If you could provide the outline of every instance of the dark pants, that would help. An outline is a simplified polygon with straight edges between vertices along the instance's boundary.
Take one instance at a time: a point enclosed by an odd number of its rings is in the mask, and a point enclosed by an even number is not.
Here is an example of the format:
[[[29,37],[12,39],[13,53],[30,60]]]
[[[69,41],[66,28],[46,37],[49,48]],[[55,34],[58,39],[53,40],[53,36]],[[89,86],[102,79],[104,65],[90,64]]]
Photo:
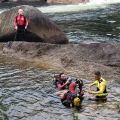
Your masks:
[[[18,26],[18,27],[15,39],[14,41],[24,41],[25,39],[25,26]]]

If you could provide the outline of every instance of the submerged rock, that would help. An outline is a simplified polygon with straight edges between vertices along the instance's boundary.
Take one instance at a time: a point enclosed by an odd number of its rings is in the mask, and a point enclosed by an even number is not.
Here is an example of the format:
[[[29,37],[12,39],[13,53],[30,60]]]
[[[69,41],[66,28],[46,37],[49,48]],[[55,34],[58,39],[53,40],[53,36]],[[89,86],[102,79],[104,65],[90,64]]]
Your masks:
[[[11,56],[12,55],[18,57],[16,58],[21,58],[21,57],[25,59],[29,59],[29,61],[33,61],[34,65],[35,63],[38,68],[38,66],[46,69],[50,69],[49,68],[56,71],[58,70],[68,72],[71,74],[74,74],[75,76],[86,77],[87,79],[91,79],[89,77],[93,75],[93,73],[95,70],[99,70],[105,75],[111,79],[112,79],[113,76],[115,79],[115,75],[119,75],[120,71],[120,44],[111,44],[105,43],[107,44],[102,43],[82,44],[68,44],[64,45],[44,43],[38,43],[18,42],[14,42],[11,48],[11,49],[6,50],[3,52],[9,56]],[[4,44],[3,46],[0,47],[1,48],[5,48]]]
[[[54,23],[46,16],[42,13],[36,8],[31,6],[24,5],[22,6],[15,7],[0,14],[0,41],[2,42],[9,41],[13,41],[16,31],[14,29],[13,24],[15,17],[17,14],[18,9],[21,8],[24,10],[25,14],[29,19],[29,24],[27,32],[25,37],[25,41],[34,42],[43,42],[50,43],[61,44],[68,43],[68,40],[65,34],[60,30],[58,26]]]

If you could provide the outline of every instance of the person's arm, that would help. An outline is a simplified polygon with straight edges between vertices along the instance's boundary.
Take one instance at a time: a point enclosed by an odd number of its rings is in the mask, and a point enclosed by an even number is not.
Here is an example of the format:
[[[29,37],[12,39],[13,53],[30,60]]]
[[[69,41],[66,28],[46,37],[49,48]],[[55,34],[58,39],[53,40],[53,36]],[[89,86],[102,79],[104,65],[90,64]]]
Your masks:
[[[28,24],[28,18],[26,18],[25,30],[26,28],[27,30]]]
[[[91,88],[93,85],[97,85],[98,81],[96,79],[96,81],[90,84],[89,85],[89,90],[91,90]]]
[[[89,91],[89,93],[94,94],[102,94],[104,91],[106,87],[106,86],[103,82],[100,87],[100,90],[98,91]]]
[[[96,81],[88,85],[90,86],[90,87],[97,84],[97,79]]]
[[[62,85],[59,83],[57,83],[58,90],[59,88],[60,90],[64,88],[68,83],[68,81]]]

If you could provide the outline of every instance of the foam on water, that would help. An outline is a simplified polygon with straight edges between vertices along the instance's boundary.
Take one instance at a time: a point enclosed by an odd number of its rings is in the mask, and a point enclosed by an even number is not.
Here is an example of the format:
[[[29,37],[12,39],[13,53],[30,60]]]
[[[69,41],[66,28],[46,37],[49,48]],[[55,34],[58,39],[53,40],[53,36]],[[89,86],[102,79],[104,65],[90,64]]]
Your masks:
[[[6,10],[8,9],[0,9],[0,14]]]
[[[56,13],[71,12],[80,11],[87,10],[91,9],[104,8],[111,4],[113,4],[120,3],[120,0],[92,0],[89,2],[84,4],[84,3],[75,4],[67,5],[53,5],[49,6],[45,7],[47,6],[43,7],[38,7],[38,9],[44,13]]]
[[[0,10],[0,14],[4,11]]]

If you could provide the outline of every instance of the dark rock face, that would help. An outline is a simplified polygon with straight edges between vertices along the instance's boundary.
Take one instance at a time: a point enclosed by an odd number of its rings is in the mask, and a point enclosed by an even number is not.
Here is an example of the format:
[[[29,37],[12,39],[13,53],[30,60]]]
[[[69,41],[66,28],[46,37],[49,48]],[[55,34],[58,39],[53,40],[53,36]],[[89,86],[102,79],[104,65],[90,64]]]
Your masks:
[[[22,2],[20,1],[29,2],[37,2],[35,1],[42,2],[46,2],[46,0],[1,0],[0,2]]]
[[[8,2],[10,0],[1,0],[0,2],[2,3],[3,2]]]
[[[10,1],[17,2],[22,1],[33,2],[37,1],[42,2],[47,0],[7,0]]]
[[[109,44],[105,43],[105,44],[100,43],[102,44],[98,43],[95,43],[91,44],[87,44],[89,45],[83,44],[79,45],[78,48],[74,48],[78,50],[76,53],[76,56],[80,58],[79,59],[90,62],[94,62],[99,63],[110,66],[116,66],[120,67],[120,44]]]
[[[32,42],[41,42],[50,43],[61,44],[68,43],[68,40],[65,34],[60,30],[56,24],[55,24],[48,18],[37,9],[31,6],[24,5],[22,6],[15,7],[0,14],[0,41],[2,42],[9,41],[13,41],[16,31],[14,29],[13,23],[16,15],[19,8],[22,8],[24,11],[26,18],[27,16],[29,20],[29,24],[28,29],[25,36],[25,41]]]
[[[38,7],[42,6],[47,5],[47,1],[45,0],[0,0],[0,8],[3,8],[10,9],[10,8],[22,5],[31,5],[37,7],[38,5]]]

